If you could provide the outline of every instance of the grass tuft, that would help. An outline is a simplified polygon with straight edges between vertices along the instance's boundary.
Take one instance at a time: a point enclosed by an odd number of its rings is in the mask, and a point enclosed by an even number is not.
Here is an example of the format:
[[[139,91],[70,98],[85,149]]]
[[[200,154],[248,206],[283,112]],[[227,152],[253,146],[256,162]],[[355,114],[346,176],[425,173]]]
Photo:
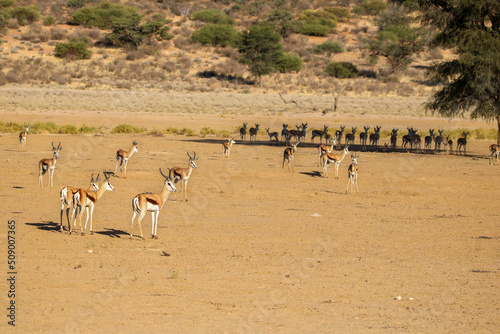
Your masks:
[[[114,134],[127,133],[141,133],[145,132],[145,129],[140,128],[130,125],[126,124],[122,124],[117,126],[110,132]]]

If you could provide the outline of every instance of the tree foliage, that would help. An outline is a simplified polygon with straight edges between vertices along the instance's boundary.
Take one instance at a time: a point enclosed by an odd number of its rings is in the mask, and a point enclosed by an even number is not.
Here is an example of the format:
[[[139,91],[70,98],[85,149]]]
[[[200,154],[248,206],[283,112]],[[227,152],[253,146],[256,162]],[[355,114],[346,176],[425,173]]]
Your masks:
[[[303,64],[303,60],[299,56],[293,55],[294,54],[284,52],[278,57],[274,66],[276,70],[277,70],[282,73],[298,72],[302,70]]]
[[[428,45],[455,48],[457,55],[456,59],[435,64],[428,70],[428,76],[432,79],[445,83],[444,87],[434,95],[427,105],[428,109],[447,117],[451,117],[459,115],[464,116],[468,111],[473,119],[480,118],[488,120],[496,119],[498,126],[498,143],[500,144],[500,16],[500,0],[451,0],[447,1],[431,0],[399,0],[398,2],[421,12],[420,21],[436,32]]]
[[[105,37],[116,45],[126,47],[133,49],[137,49],[142,44],[149,41],[154,38],[159,41],[166,40],[173,38],[169,31],[167,24],[171,22],[157,14],[153,15],[151,19],[143,23],[142,24],[143,17],[138,14],[134,13],[125,17],[115,19],[111,27],[112,32]]]
[[[417,29],[402,25],[391,25],[378,32],[377,37],[367,40],[367,46],[371,58],[376,61],[377,57],[382,57],[386,59],[394,73],[395,72],[406,67],[412,62],[412,56],[416,53],[423,51],[423,44],[420,39],[420,36]]]
[[[195,31],[194,31],[191,37],[193,41],[206,45],[219,46],[224,47],[228,45],[234,46],[239,36],[239,32],[233,26],[226,24],[207,24]]]
[[[242,32],[241,37],[238,43],[238,50],[241,55],[240,62],[247,65],[250,72],[260,80],[262,76],[272,73],[275,69],[275,65],[277,61],[282,54],[283,50],[280,35],[273,30],[270,26],[264,25],[254,25],[247,30]]]
[[[345,50],[344,45],[340,42],[332,41],[328,41],[321,44],[315,46],[314,51],[315,54],[321,54],[326,53],[331,58],[332,54],[345,52]]]
[[[71,24],[78,25],[82,25],[88,28],[110,29],[115,21],[123,19],[132,15],[139,15],[136,8],[119,4],[107,2],[103,2],[97,5],[85,7],[79,9],[74,12],[69,22]]]
[[[326,72],[331,76],[333,76],[339,78],[353,78],[358,76],[359,72],[356,66],[353,64],[349,62],[331,62],[325,69]]]
[[[219,10],[215,9],[207,9],[205,10],[199,11],[192,14],[192,19],[195,20],[202,21],[207,23],[220,24],[225,24],[232,25],[234,24],[234,20],[225,13]]]
[[[65,58],[73,60],[80,59],[91,59],[92,53],[88,48],[86,43],[82,41],[73,41],[66,43],[60,43],[56,44],[55,49],[55,53],[57,57]]]

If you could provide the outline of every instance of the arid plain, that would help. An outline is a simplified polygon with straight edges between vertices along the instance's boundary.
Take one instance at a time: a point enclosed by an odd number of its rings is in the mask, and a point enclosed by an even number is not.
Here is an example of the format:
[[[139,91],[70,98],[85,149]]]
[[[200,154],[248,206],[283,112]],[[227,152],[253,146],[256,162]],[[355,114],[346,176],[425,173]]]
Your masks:
[[[128,333],[174,332],[209,333],[492,333],[499,329],[499,234],[500,166],[488,165],[490,140],[468,140],[467,155],[436,153],[383,152],[383,146],[362,152],[357,144],[350,151],[359,153],[359,193],[346,195],[348,156],[340,166],[340,178],[336,180],[331,166],[328,179],[320,176],[315,145],[308,142],[297,149],[294,173],[281,168],[284,146],[269,143],[267,135],[259,135],[255,144],[237,139],[228,160],[222,158],[222,137],[109,133],[119,123],[152,129],[187,126],[197,134],[202,127],[234,132],[244,122],[281,132],[281,123],[298,124],[308,121],[310,128],[379,125],[385,130],[397,127],[405,133],[407,125],[421,129],[494,128],[494,124],[460,119],[444,119],[423,114],[419,108],[424,98],[342,98],[341,112],[323,115],[320,111],[332,105],[328,97],[284,96],[298,104],[285,104],[278,96],[241,94],[102,92],[61,90],[49,92],[12,88],[2,89],[0,122],[47,123],[102,126],[102,135],[29,134],[26,152],[19,152],[18,133],[1,133],[0,179],[3,220],[0,231],[4,258],[7,258],[7,220],[16,221],[16,328],[7,325],[7,281],[1,279],[3,318],[0,328],[26,333]],[[129,160],[127,178],[111,178],[115,191],[105,193],[96,206],[93,225],[94,235],[59,232],[60,214],[59,190],[64,186],[88,187],[90,175],[115,168],[115,151],[129,148],[134,139],[140,150]],[[159,216],[158,239],[139,240],[137,225],[130,241],[131,198],[142,192],[159,192],[164,182],[158,168],[187,167],[189,151],[201,156],[187,186],[188,202],[170,197]],[[51,141],[63,146],[54,176],[54,188],[38,187],[38,160],[51,157]],[[146,237],[150,235],[151,217],[148,213],[142,225]]]

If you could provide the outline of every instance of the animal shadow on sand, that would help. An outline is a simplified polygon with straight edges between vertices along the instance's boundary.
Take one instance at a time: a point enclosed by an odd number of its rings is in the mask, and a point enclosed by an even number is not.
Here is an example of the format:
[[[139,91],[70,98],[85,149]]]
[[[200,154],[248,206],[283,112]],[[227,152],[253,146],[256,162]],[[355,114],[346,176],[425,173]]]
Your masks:
[[[130,234],[125,231],[111,228],[104,228],[104,231],[97,231],[93,233],[104,235],[113,238],[121,238],[121,235],[128,235]]]
[[[309,175],[307,176],[314,177],[322,177],[322,173],[318,171],[313,171],[311,172],[300,172],[300,174]]]
[[[52,221],[44,221],[40,223],[26,223],[26,225],[33,226],[41,230],[55,232],[59,232],[60,228],[60,224],[56,223]]]

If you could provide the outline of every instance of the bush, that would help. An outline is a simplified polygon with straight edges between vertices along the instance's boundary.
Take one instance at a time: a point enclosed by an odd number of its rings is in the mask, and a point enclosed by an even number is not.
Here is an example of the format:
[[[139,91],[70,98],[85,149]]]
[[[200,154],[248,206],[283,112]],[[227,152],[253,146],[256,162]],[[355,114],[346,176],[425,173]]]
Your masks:
[[[74,59],[91,59],[92,53],[88,48],[87,43],[80,41],[76,42],[62,43],[57,43],[55,47],[55,52],[57,57],[63,58]]]
[[[306,10],[301,14],[300,18],[291,25],[291,29],[293,32],[310,36],[327,36],[337,25],[336,19],[334,15],[325,11],[320,11]]]
[[[349,62],[331,62],[325,69],[326,72],[331,76],[333,76],[339,78],[353,78],[358,76],[359,72],[355,65]]]
[[[60,127],[58,132],[61,134],[78,134],[78,128],[74,125],[64,125]]]
[[[50,16],[45,17],[43,20],[43,25],[46,26],[51,26],[55,24],[57,20],[56,19],[55,17],[48,15]]]
[[[8,12],[11,18],[16,19],[19,24],[24,26],[37,21],[40,19],[40,10],[35,6],[18,6],[16,7],[8,8]]]
[[[316,54],[320,54],[325,53],[329,56],[334,53],[340,53],[345,52],[345,49],[342,43],[333,41],[328,41],[324,43],[317,45],[314,49],[314,53]]]
[[[202,21],[207,23],[220,24],[227,24],[231,25],[234,24],[234,19],[230,18],[228,15],[221,11],[216,9],[206,9],[208,10],[204,10],[193,13],[192,18],[194,20]]]
[[[15,5],[15,0],[0,0],[0,8],[2,8],[11,7]]]
[[[354,12],[359,15],[375,15],[384,10],[388,8],[387,4],[386,3],[379,0],[365,0],[360,4],[354,7]]]
[[[283,53],[277,60],[275,64],[275,68],[282,73],[297,72],[298,72],[302,69],[303,63],[303,59],[298,56],[288,53]]]
[[[224,47],[229,45],[234,46],[239,36],[239,32],[235,28],[230,25],[226,24],[208,24],[193,32],[191,37],[193,41],[200,43],[205,45],[210,44],[213,46],[219,46]]]
[[[126,124],[122,124],[117,126],[111,131],[111,132],[115,134],[120,133],[140,133],[144,132],[144,129],[138,128],[134,126]]]
[[[73,15],[69,23],[76,25],[84,25],[85,27],[92,28],[109,29],[113,26],[114,22],[120,19],[124,19],[134,14],[138,15],[137,11],[135,8],[119,4],[116,4],[108,2],[103,2],[95,6],[86,7],[79,9],[73,13]]]
[[[67,5],[68,7],[77,9],[80,8],[84,7],[86,4],[87,0],[68,0]]]
[[[333,15],[340,21],[346,21],[351,18],[351,13],[349,8],[343,7],[328,7],[323,10]]]

